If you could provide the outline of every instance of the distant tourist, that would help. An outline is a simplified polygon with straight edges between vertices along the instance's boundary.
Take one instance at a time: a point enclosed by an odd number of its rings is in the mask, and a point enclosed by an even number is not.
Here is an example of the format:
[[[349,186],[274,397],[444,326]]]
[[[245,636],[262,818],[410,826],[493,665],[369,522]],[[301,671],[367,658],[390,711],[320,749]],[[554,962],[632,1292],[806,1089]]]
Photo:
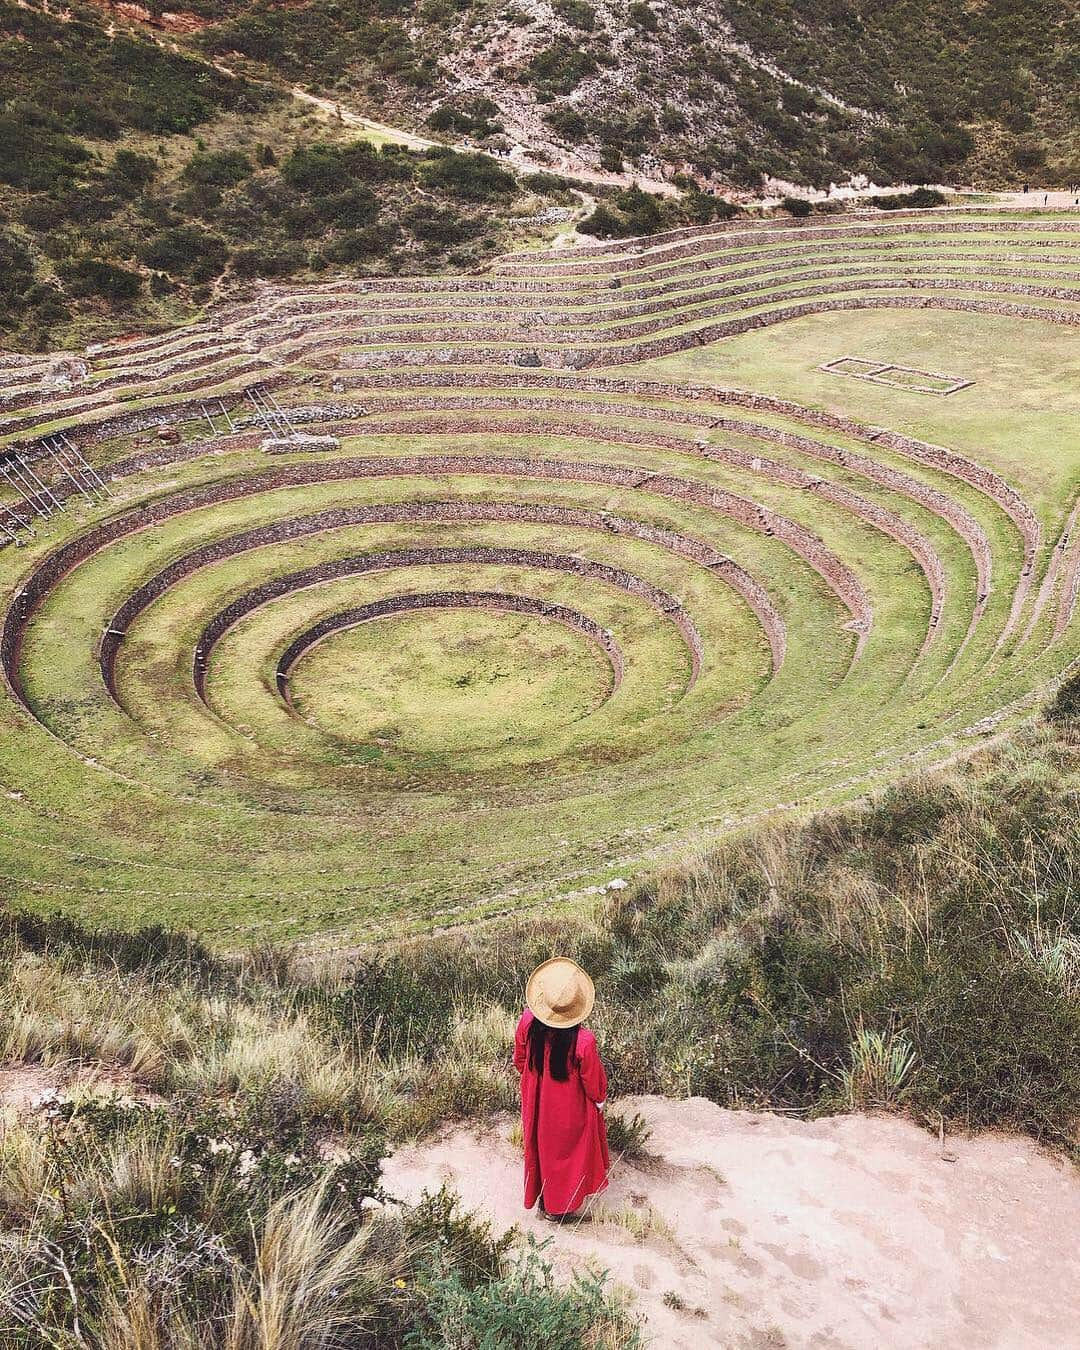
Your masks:
[[[525,994],[527,1006],[515,1033],[514,1064],[520,1075],[524,1157],[524,1203],[527,1210],[539,1201],[541,1215],[556,1222],[573,1216],[587,1198],[607,1188],[609,1161],[604,1109],[608,1083],[594,1034],[581,1024],[593,1008],[595,993],[591,978],[571,959],[557,957],[540,965],[527,980]]]

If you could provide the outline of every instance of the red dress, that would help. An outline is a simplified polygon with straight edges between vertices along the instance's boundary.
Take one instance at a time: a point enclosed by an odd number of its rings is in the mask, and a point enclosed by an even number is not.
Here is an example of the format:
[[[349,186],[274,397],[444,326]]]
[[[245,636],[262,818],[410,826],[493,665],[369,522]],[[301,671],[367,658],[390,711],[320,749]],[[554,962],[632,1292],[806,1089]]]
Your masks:
[[[530,1011],[523,1012],[515,1036],[514,1063],[521,1077],[522,1120],[524,1141],[525,1207],[530,1209],[540,1197],[547,1212],[555,1215],[574,1212],[588,1196],[606,1189],[609,1160],[605,1119],[597,1105],[607,1100],[607,1080],[593,1033],[583,1026],[579,1028],[575,1053],[569,1058],[567,1082],[555,1081],[546,1070],[540,1075],[529,1064],[527,1031],[534,1018]]]

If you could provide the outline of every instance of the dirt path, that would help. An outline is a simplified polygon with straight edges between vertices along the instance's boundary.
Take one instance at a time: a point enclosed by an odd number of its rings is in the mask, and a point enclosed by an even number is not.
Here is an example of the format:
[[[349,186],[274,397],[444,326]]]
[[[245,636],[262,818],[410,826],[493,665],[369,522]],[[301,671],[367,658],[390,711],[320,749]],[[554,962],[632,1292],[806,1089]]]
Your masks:
[[[671,183],[637,174],[615,173],[589,169],[574,164],[568,159],[558,164],[543,163],[530,159],[521,146],[514,146],[506,157],[495,156],[478,145],[456,141],[450,148],[460,151],[484,154],[523,173],[554,173],[586,184],[625,187],[635,184],[647,192],[663,196],[678,196],[678,189]],[[383,138],[420,150],[447,144],[410,133],[364,117],[347,109],[333,100],[312,95],[296,86],[290,92],[297,99],[317,108],[329,117],[373,134],[377,138]]]
[[[1080,1173],[1019,1138],[995,1136],[939,1141],[911,1123],[888,1117],[843,1116],[808,1122],[773,1115],[725,1111],[699,1098],[680,1102],[648,1098],[618,1103],[621,1113],[639,1109],[651,1125],[658,1162],[645,1171],[621,1163],[584,1224],[552,1227],[520,1209],[520,1157],[508,1140],[509,1120],[484,1129],[459,1128],[436,1142],[402,1151],[387,1161],[385,1179],[391,1194],[409,1200],[448,1181],[469,1207],[489,1215],[499,1232],[514,1224],[551,1241],[549,1252],[568,1268],[593,1257],[634,1294],[654,1346],[669,1350],[782,1350],[1078,1350],[1080,1340]]]

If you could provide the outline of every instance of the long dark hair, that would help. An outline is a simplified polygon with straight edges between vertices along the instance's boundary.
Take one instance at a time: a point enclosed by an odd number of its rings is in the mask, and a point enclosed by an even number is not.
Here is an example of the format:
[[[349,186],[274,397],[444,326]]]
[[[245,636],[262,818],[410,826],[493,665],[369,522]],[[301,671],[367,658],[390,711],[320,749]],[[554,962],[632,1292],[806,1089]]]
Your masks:
[[[557,1081],[567,1081],[569,1074],[569,1061],[575,1053],[579,1027],[561,1028],[550,1028],[534,1016],[528,1030],[530,1068],[541,1075],[544,1071],[546,1046],[550,1045],[550,1053],[547,1066],[550,1076]]]

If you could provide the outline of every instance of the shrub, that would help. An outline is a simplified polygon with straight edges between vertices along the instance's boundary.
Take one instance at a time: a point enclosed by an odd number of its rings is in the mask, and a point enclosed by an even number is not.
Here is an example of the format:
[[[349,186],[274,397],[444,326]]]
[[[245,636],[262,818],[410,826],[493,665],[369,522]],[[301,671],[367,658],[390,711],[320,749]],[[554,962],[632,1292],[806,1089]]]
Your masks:
[[[252,165],[247,156],[239,151],[198,152],[190,158],[183,171],[183,177],[191,183],[219,187],[229,187],[241,181],[251,173]]]
[[[592,214],[578,225],[579,231],[603,238],[630,237],[654,232],[666,223],[662,209],[656,197],[634,185],[615,194],[611,200],[612,208],[601,202]]]
[[[577,186],[574,180],[546,171],[542,171],[525,175],[521,180],[522,186],[532,192],[542,195],[553,195],[574,190]]]
[[[104,260],[91,258],[65,265],[59,269],[61,277],[69,293],[76,297],[98,297],[115,304],[133,301],[141,292],[143,287],[142,278],[138,273]]]
[[[790,216],[797,218],[804,218],[810,215],[812,210],[812,203],[806,199],[789,196],[785,196],[781,202],[781,206]]]
[[[644,32],[655,33],[659,28],[659,20],[654,10],[642,0],[633,0],[627,11],[630,22]]]
[[[470,1286],[456,1269],[440,1270],[426,1281],[416,1324],[404,1339],[405,1350],[444,1350],[448,1346],[514,1346],[516,1350],[587,1350],[601,1344],[617,1344],[624,1350],[638,1350],[641,1335],[606,1288],[606,1276],[578,1272],[567,1287],[556,1283],[551,1265],[542,1258],[543,1247],[532,1241],[501,1278]]]
[[[516,181],[513,175],[502,168],[485,155],[444,152],[435,155],[424,163],[420,177],[425,187],[442,191],[467,202],[488,202],[512,196],[516,189]]]
[[[34,276],[33,260],[26,246],[11,233],[0,231],[0,300],[9,301],[15,300],[23,296],[33,282]]]
[[[351,189],[359,181],[368,182],[381,180],[388,176],[386,171],[390,162],[368,143],[359,141],[345,146],[337,146],[321,143],[294,149],[284,163],[281,170],[282,177],[293,190],[317,196],[326,196]]]
[[[923,209],[944,205],[947,199],[943,193],[936,189],[919,188],[907,193],[881,195],[870,199],[872,205],[881,210],[896,210]]]
[[[132,189],[143,190],[157,176],[158,168],[157,162],[150,156],[126,149],[117,150],[109,169],[108,181],[113,184],[123,183]]]
[[[380,201],[370,189],[358,186],[337,194],[316,200],[313,204],[320,218],[327,223],[346,229],[362,229],[374,223],[380,214]]]
[[[556,134],[570,141],[582,140],[588,133],[588,124],[580,112],[568,104],[556,106],[544,114],[544,120]]]
[[[1051,724],[1064,725],[1074,722],[1080,722],[1080,674],[1075,674],[1061,684],[1045,711],[1044,716]]]
[[[180,225],[163,231],[149,240],[142,251],[142,259],[151,268],[186,277],[195,282],[203,282],[213,279],[223,270],[227,259],[227,250],[222,239],[194,225]]]
[[[591,32],[596,28],[596,10],[585,0],[554,0],[553,9],[556,16],[571,26],[582,31]]]
[[[0,113],[0,181],[15,187],[39,191],[53,189],[74,177],[90,159],[90,153],[83,145],[62,131],[56,121],[35,106],[16,102]]]
[[[353,264],[376,258],[384,258],[393,250],[398,238],[398,232],[395,226],[381,225],[359,230],[350,230],[337,235],[326,248],[324,255],[327,261],[332,263]]]
[[[418,206],[405,213],[401,221],[414,237],[423,242],[444,247],[467,241],[483,233],[484,227],[483,222],[459,214],[449,208],[433,209],[429,206]]]
[[[550,46],[536,53],[530,61],[527,70],[533,81],[549,93],[563,95],[571,93],[584,79],[596,72],[598,64],[591,53],[569,42],[557,41]]]
[[[445,132],[450,131],[482,137],[491,135],[502,129],[497,121],[499,107],[487,97],[472,97],[442,104],[429,115],[427,122],[432,129]]]

